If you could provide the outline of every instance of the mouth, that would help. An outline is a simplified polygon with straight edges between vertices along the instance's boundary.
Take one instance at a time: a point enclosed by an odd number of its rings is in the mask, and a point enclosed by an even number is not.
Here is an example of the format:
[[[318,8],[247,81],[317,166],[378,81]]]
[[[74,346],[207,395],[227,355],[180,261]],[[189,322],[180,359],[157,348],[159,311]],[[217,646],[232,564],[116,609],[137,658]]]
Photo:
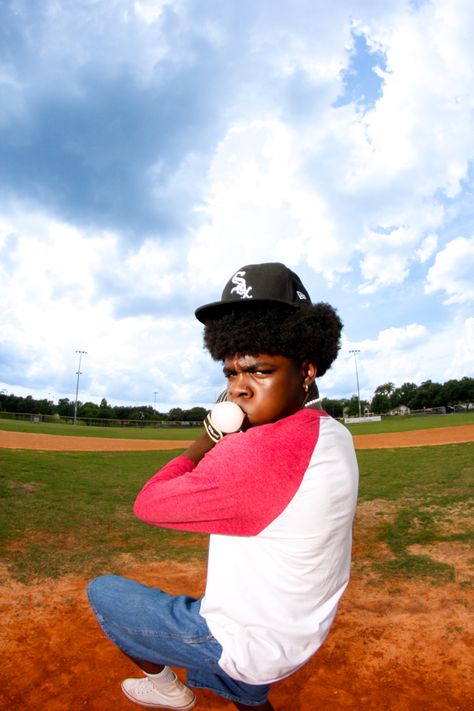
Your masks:
[[[245,408],[239,403],[241,402],[237,402],[229,397],[227,397],[227,401],[237,405],[244,415],[244,418],[241,425],[239,429],[242,431],[244,431],[250,427],[252,426]]]
[[[253,424],[249,415],[244,408],[240,408],[244,413],[244,418],[241,425],[241,426],[240,430],[245,431],[248,429],[253,426]]]
[[[240,402],[236,402],[235,400],[230,400],[231,399],[228,400],[232,402],[235,404],[241,409],[244,414],[244,418],[240,429],[245,430],[252,426],[250,421],[249,416],[245,408],[245,407],[242,406]]]
[[[245,416],[241,426],[240,430],[245,432],[253,426],[247,416]]]

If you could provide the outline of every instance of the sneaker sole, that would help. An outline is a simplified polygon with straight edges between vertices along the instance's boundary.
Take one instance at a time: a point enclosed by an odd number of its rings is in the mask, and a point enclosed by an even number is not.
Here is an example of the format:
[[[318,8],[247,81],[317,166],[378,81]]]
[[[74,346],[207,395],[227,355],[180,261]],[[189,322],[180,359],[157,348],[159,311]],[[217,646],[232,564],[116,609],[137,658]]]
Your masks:
[[[127,698],[134,703],[143,707],[151,708],[155,708],[170,709],[173,711],[187,711],[191,709],[195,706],[197,700],[195,697],[189,704],[182,706],[171,706],[162,704],[148,703],[139,701],[128,693],[122,684],[122,691]]]

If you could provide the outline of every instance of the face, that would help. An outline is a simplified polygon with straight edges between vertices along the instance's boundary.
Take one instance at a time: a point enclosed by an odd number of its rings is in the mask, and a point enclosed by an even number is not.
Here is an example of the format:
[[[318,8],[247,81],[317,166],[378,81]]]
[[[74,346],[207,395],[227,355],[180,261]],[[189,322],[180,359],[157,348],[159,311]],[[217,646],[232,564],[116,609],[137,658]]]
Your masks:
[[[238,404],[246,414],[244,429],[252,426],[270,423],[292,414],[301,408],[307,396],[305,386],[310,386],[316,375],[316,369],[313,364],[306,362],[299,364],[292,359],[281,355],[261,354],[257,356],[236,356],[226,359],[224,366],[224,373],[228,382],[228,399]]]

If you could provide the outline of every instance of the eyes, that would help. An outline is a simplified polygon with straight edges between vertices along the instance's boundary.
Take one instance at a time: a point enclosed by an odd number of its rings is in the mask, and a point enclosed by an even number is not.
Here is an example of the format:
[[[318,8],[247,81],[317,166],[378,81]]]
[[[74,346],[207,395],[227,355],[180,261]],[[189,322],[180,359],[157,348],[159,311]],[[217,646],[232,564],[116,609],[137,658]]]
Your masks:
[[[271,376],[275,371],[272,369],[261,368],[257,369],[250,369],[242,372],[253,378],[259,380]],[[229,381],[235,380],[235,378],[240,374],[234,371],[224,370],[224,374],[225,378]]]

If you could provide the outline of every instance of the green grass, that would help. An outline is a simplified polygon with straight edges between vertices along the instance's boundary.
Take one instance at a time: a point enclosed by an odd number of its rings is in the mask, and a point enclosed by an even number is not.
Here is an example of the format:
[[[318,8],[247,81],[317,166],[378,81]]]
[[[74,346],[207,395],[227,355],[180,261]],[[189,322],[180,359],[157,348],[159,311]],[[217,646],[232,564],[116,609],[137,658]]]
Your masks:
[[[58,435],[107,438],[169,440],[189,440],[196,439],[204,430],[199,427],[167,428],[169,427],[150,428],[144,427],[119,427],[76,425],[60,423],[36,423],[26,420],[16,420],[0,419],[0,430],[9,431]]]
[[[36,423],[26,420],[20,420],[0,419],[0,430],[73,436],[137,439],[166,439],[187,440],[197,438],[204,430],[199,427],[170,428],[164,427],[151,428],[145,427],[90,426],[79,423],[75,426],[71,424],[47,422]],[[379,434],[383,433],[445,427],[467,424],[474,424],[474,413],[458,413],[449,415],[386,417],[381,422],[376,422],[346,425],[353,434]]]
[[[459,413],[444,415],[426,415],[398,416],[384,417],[380,422],[376,422],[348,424],[345,426],[354,434],[373,434],[410,431],[415,430],[448,427],[467,424],[474,424],[474,412],[469,413]]]
[[[135,560],[180,559],[202,559],[206,554],[206,536],[169,531],[149,526],[135,519],[132,512],[134,497],[145,481],[177,452],[45,452],[0,449],[0,556],[15,578],[25,581],[38,577],[54,577],[69,572],[80,572],[87,575],[113,569],[120,554],[132,554]],[[356,574],[366,574],[377,580],[420,577],[440,582],[456,579],[461,587],[469,587],[469,581],[455,578],[454,568],[422,550],[411,551],[410,546],[433,546],[440,542],[471,546],[474,538],[472,527],[474,508],[474,443],[390,450],[364,450],[358,452],[361,475],[360,486],[360,505],[355,527],[354,568]],[[389,552],[389,556],[380,554],[381,544]],[[371,518],[366,516],[364,507],[371,507]],[[474,550],[470,557],[474,564]]]
[[[436,511],[436,509],[426,510],[411,508],[407,509],[403,508],[398,511],[393,522],[383,525],[380,530],[380,539],[386,541],[394,557],[392,560],[376,563],[375,568],[381,572],[389,572],[407,577],[424,576],[451,581],[455,579],[455,571],[452,565],[442,562],[436,561],[425,555],[414,555],[409,552],[409,546],[416,545],[427,545],[445,541],[474,542],[474,530],[470,529],[456,534],[443,535],[440,531],[436,521],[443,516],[443,510]]]
[[[435,500],[440,504],[450,502],[450,493],[454,490],[461,499],[472,496],[472,486],[474,475],[474,443],[458,444],[429,447],[416,447],[393,449],[357,450],[357,456],[361,472],[359,499],[364,500],[379,498],[400,500],[409,495],[430,502]]]
[[[395,509],[389,520],[383,521],[371,531],[372,540],[368,541],[368,554],[372,559],[372,570],[385,577],[427,577],[433,580],[446,581],[455,579],[455,568],[450,564],[434,560],[427,555],[413,554],[410,550],[411,545],[424,546],[445,542],[474,543],[474,528],[472,524],[474,512],[474,442],[465,444],[390,450],[365,450],[357,452],[361,473],[359,502],[378,502],[381,518],[389,508]],[[376,541],[385,543],[391,553],[389,558],[374,555]]]
[[[135,519],[132,512],[133,501],[138,491],[148,478],[177,452],[91,453],[73,453],[0,450],[0,553],[3,560],[18,579],[25,581],[37,576],[54,577],[69,572],[95,572],[108,566],[119,553],[133,553],[136,558],[149,557],[156,559],[171,557],[203,556],[202,541],[180,532],[173,532],[149,526]]]

